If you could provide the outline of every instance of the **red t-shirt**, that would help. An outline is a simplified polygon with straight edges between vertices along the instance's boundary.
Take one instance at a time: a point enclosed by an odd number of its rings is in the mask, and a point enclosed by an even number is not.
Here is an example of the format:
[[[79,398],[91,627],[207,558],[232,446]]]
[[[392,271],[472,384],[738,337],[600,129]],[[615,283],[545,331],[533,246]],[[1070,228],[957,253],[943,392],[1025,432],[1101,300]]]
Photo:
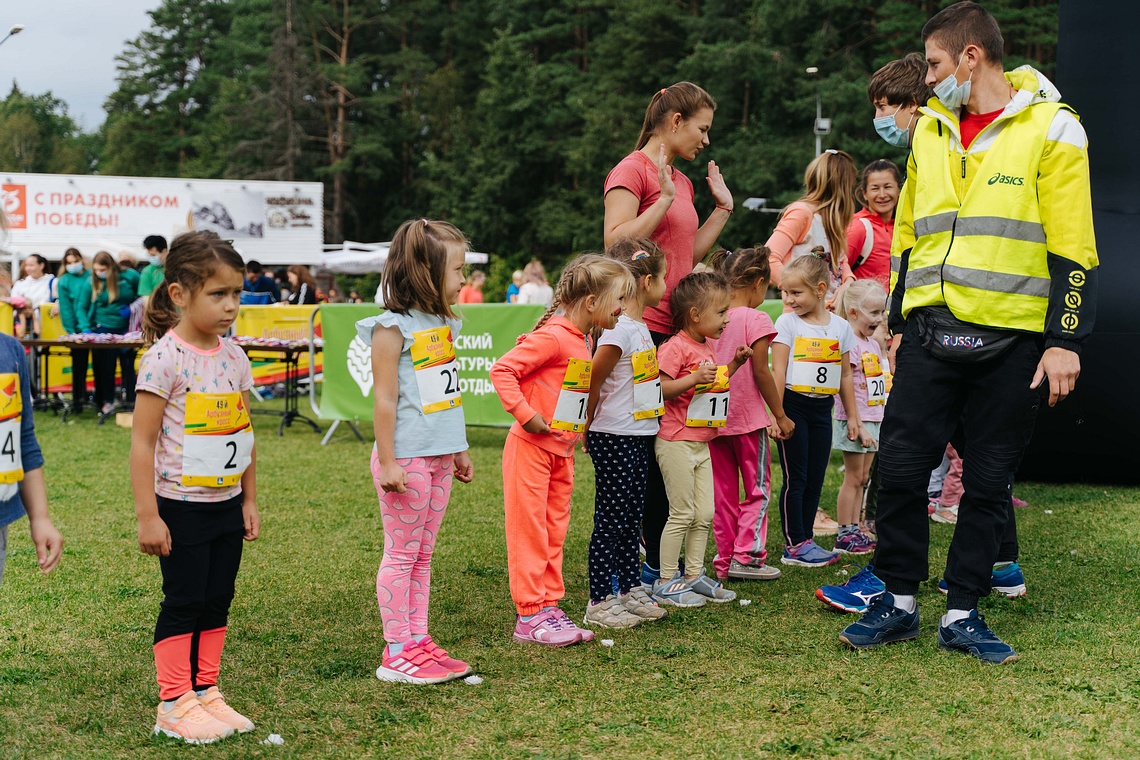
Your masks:
[[[672,290],[682,278],[692,272],[696,233],[699,228],[699,218],[693,202],[694,196],[693,184],[683,172],[673,169],[673,180],[676,190],[675,199],[651,238],[666,256],[667,265],[665,294],[658,306],[645,309],[643,319],[651,331],[674,334],[669,303]],[[623,188],[633,193],[639,201],[638,216],[654,204],[660,196],[657,165],[641,151],[634,151],[615,166],[605,180],[604,195],[616,188]]]
[[[968,149],[976,137],[984,128],[988,126],[1004,111],[1004,108],[984,114],[972,114],[967,111],[963,112],[959,125],[963,146]]]
[[[894,228],[894,218],[885,223],[878,214],[864,208],[856,213],[847,229],[847,261],[853,267],[852,272],[857,279],[873,279],[881,283],[885,290],[889,290],[890,268],[890,251]],[[865,244],[867,232],[863,219],[870,221],[873,238],[870,254],[864,263],[856,267]]]
[[[464,285],[461,289],[457,299],[460,304],[484,303],[484,296],[481,290],[471,285]]]

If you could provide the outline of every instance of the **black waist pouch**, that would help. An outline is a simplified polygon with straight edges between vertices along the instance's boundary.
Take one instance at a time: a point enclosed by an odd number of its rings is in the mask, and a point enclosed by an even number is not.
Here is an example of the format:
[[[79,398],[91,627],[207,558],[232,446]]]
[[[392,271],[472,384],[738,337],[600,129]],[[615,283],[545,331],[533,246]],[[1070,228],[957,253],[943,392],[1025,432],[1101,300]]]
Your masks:
[[[999,357],[1012,347],[1025,334],[1006,330],[998,330],[960,321],[946,307],[927,307],[915,310],[908,318],[916,320],[922,344],[934,357],[946,361],[966,363],[982,362]]]

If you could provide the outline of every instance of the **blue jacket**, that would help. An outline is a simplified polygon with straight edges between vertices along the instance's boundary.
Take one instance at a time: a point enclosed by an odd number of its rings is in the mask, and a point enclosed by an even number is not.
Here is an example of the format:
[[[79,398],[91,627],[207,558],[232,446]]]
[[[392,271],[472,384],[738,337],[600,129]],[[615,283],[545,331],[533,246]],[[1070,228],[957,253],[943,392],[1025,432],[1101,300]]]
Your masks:
[[[45,461],[35,435],[29,375],[23,346],[11,336],[0,334],[0,373],[18,372],[20,380],[20,389],[22,406],[21,441],[22,465],[25,473],[42,467]],[[5,526],[25,516],[25,508],[18,493],[10,499],[0,502],[0,526]]]

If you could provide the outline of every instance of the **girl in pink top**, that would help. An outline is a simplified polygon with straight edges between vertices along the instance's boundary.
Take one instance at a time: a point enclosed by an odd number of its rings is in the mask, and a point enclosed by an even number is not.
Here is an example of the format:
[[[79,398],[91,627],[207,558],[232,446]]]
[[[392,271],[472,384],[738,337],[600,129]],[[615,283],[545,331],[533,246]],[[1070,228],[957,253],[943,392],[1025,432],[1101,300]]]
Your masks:
[[[792,260],[810,254],[814,247],[822,245],[829,271],[829,277],[826,304],[831,307],[838,291],[843,285],[855,279],[848,262],[846,232],[855,211],[854,189],[858,175],[852,157],[844,151],[827,150],[810,163],[804,174],[805,195],[785,209],[766,245],[770,250],[771,280],[777,287],[781,287],[783,267]]]
[[[730,381],[731,402],[725,426],[710,444],[715,500],[713,530],[718,552],[714,567],[718,579],[774,580],[780,576],[779,570],[766,564],[768,515],[771,493],[771,461],[768,436],[782,440],[792,434],[795,426],[785,413],[779,392],[768,366],[769,342],[777,332],[769,316],[756,308],[764,301],[770,273],[767,248],[762,246],[735,251],[719,251],[712,257],[711,266],[726,280],[731,292],[728,324],[717,344],[717,364],[730,362],[738,345],[750,346],[754,356],[744,364],[747,371],[735,374]],[[765,411],[765,402],[772,411],[772,421]],[[740,484],[743,479],[744,499],[740,500]]]
[[[728,322],[729,292],[724,279],[713,273],[693,273],[682,279],[675,290],[671,309],[679,332],[659,349],[659,368],[665,408],[654,452],[669,496],[669,517],[661,536],[661,574],[652,591],[661,604],[682,607],[702,606],[706,601],[729,602],[736,596],[704,574],[704,558],[714,506],[712,470],[708,444],[725,424],[729,400],[729,377],[751,356],[752,350],[744,344],[736,347],[727,366],[718,366],[715,339],[720,337]],[[686,569],[682,578],[678,564],[683,546]]]
[[[860,175],[856,196],[864,208],[856,214],[847,228],[847,258],[856,279],[869,279],[877,281],[886,292],[889,288],[890,270],[890,251],[894,227],[894,218],[902,181],[901,173],[897,165],[887,159],[879,159],[866,166]]]
[[[844,479],[837,498],[838,534],[834,550],[846,554],[870,554],[876,545],[858,528],[864,493],[870,478],[870,469],[874,458],[886,401],[886,361],[882,346],[872,335],[884,320],[886,296],[875,280],[859,280],[847,288],[840,298],[837,310],[849,322],[856,341],[847,358],[851,371],[855,403],[862,426],[873,440],[870,447],[848,437],[848,414],[840,399],[835,398],[832,447],[844,453]]]
[[[650,330],[667,336],[673,333],[669,295],[676,285],[711,249],[733,210],[733,199],[715,162],[708,162],[707,182],[717,207],[702,226],[694,205],[694,188],[692,182],[673,166],[677,157],[691,162],[708,144],[716,103],[705,90],[690,82],[679,82],[656,93],[650,100],[635,151],[624,158],[608,175],[604,188],[605,217],[604,238],[607,248],[623,238],[649,238],[663,251],[667,260],[666,292],[660,304],[646,309],[644,319]]]
[[[192,743],[208,743],[236,732],[253,731],[254,724],[227,705],[216,685],[243,542],[257,539],[261,523],[256,503],[255,452],[249,413],[249,390],[253,383],[249,361],[241,348],[220,338],[235,321],[243,288],[244,263],[230,244],[212,233],[196,232],[179,236],[170,247],[165,266],[165,279],[152,294],[144,320],[144,339],[152,344],[142,357],[138,374],[130,460],[140,551],[160,558],[164,597],[155,630],[154,652],[160,700],[154,731]]]

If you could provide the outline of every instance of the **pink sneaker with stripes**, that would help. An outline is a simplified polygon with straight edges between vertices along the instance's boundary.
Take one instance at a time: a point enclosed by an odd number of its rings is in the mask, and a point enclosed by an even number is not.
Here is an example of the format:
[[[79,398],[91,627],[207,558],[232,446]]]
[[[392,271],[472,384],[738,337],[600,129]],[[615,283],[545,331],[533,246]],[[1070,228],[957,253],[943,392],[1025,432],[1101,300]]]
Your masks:
[[[422,685],[442,683],[457,678],[460,674],[445,667],[417,642],[411,641],[406,643],[399,654],[391,655],[389,645],[384,648],[381,665],[376,672],[377,678],[384,681]]]

